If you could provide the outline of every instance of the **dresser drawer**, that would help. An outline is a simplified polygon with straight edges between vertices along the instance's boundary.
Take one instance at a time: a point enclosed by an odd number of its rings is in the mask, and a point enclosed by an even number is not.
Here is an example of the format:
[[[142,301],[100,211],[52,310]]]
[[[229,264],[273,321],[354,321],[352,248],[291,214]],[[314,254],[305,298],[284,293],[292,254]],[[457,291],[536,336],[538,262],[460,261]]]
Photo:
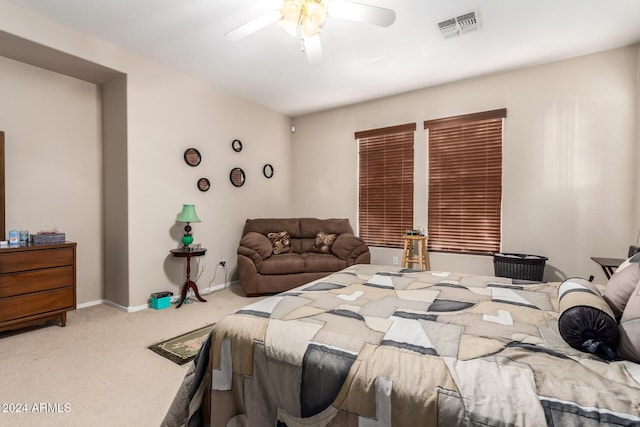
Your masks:
[[[10,273],[37,269],[70,265],[74,264],[74,247],[66,247],[62,248],[36,250],[14,251],[4,252],[0,254],[0,273]]]
[[[7,274],[0,274],[0,298],[13,296],[70,286],[74,284],[74,266],[60,267]]]
[[[33,315],[37,315],[64,309],[74,309],[74,287],[68,287],[49,291],[40,292],[8,298],[0,299],[0,322],[16,319]]]

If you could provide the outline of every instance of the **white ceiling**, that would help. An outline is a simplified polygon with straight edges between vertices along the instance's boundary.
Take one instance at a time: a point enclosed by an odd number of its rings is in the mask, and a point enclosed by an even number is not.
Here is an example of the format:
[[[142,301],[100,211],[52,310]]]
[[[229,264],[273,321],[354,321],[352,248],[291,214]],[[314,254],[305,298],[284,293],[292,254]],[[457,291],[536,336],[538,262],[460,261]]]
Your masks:
[[[524,67],[640,42],[640,0],[353,0],[395,10],[397,20],[388,29],[329,17],[321,34],[324,59],[319,63],[310,65],[300,49],[300,40],[293,38],[273,24],[237,42],[226,41],[223,34],[272,8],[274,0],[9,0],[14,4],[30,9],[49,18],[138,53],[292,117],[308,113],[479,75]],[[443,40],[436,23],[472,10],[478,11],[480,30]]]

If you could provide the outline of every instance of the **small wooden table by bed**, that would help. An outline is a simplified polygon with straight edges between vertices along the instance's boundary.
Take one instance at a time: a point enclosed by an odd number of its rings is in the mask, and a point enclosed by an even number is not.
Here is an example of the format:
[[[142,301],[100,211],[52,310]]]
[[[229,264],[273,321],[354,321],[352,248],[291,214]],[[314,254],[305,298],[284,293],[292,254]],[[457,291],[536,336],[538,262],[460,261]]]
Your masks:
[[[592,260],[601,266],[607,278],[610,279],[614,272],[617,267],[625,261],[624,259],[613,258],[595,257],[591,257]]]

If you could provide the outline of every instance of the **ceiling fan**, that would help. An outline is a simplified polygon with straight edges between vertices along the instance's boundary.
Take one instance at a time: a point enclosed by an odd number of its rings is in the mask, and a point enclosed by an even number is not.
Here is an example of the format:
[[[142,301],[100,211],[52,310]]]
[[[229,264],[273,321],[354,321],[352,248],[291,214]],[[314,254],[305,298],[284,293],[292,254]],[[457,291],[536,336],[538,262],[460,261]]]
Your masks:
[[[253,19],[226,33],[225,38],[230,41],[237,41],[273,23],[277,22],[286,32],[295,38],[300,32],[302,41],[302,48],[311,64],[322,60],[322,49],[320,43],[320,32],[327,18],[336,18],[365,23],[388,28],[395,20],[396,15],[393,10],[389,9],[346,0],[280,0],[275,8]]]

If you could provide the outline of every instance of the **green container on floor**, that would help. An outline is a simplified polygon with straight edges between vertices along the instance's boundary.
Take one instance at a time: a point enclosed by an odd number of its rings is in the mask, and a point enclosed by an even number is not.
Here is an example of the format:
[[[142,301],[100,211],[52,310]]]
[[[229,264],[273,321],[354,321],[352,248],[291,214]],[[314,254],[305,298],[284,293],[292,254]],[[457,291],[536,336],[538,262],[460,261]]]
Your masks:
[[[151,307],[157,310],[168,308],[170,305],[171,297],[174,293],[167,291],[163,292],[151,293]]]

